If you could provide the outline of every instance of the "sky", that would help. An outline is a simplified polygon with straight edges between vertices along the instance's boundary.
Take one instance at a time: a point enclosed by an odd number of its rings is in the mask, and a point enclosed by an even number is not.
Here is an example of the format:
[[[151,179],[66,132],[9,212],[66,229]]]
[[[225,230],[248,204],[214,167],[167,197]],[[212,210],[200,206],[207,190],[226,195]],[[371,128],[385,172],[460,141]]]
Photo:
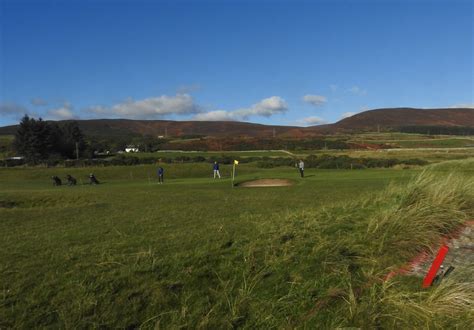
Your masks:
[[[269,124],[306,126],[330,123],[369,109],[392,107],[438,108],[443,107],[474,107],[474,2],[467,0],[404,0],[262,1],[193,1],[33,0],[0,0],[0,126],[15,124],[24,114],[45,119],[83,119],[106,118],[191,120],[235,120]]]

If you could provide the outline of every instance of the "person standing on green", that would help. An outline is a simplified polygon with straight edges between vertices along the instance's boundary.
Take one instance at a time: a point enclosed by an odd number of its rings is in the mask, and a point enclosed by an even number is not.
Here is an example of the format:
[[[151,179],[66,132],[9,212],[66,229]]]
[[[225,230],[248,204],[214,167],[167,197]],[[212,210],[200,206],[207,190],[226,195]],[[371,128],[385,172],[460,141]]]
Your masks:
[[[300,172],[301,178],[305,177],[304,176],[304,164],[303,160],[300,160],[299,165],[298,163],[298,168]]]
[[[221,176],[219,170],[219,165],[216,160],[213,165],[214,179],[216,178],[216,174],[220,180]]]
[[[161,167],[159,167],[157,172],[158,174],[158,178],[159,184],[163,184],[164,182],[164,169]]]

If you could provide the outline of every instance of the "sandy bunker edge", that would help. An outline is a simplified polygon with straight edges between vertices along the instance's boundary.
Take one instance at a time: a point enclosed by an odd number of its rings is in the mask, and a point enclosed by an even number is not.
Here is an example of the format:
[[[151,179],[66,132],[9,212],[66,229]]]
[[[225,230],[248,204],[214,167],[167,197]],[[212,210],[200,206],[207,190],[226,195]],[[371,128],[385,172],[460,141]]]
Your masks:
[[[241,187],[273,187],[286,186],[290,186],[294,185],[294,182],[288,179],[256,179],[258,180],[254,180],[242,182],[236,185],[236,186]]]

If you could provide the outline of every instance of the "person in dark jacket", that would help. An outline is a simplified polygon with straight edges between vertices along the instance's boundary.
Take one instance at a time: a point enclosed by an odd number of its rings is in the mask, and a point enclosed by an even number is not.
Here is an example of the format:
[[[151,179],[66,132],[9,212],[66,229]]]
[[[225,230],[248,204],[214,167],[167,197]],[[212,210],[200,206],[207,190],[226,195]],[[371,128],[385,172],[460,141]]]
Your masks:
[[[214,179],[216,178],[216,174],[220,180],[220,178],[221,178],[219,170],[219,165],[216,160],[213,165]]]
[[[51,177],[53,181],[53,186],[60,186],[62,185],[62,181],[61,180],[58,176],[55,175]]]
[[[77,180],[69,174],[66,177],[68,186],[75,186],[77,184]]]
[[[163,184],[164,182],[164,169],[161,167],[159,167],[157,172],[158,174],[158,180],[159,184]]]

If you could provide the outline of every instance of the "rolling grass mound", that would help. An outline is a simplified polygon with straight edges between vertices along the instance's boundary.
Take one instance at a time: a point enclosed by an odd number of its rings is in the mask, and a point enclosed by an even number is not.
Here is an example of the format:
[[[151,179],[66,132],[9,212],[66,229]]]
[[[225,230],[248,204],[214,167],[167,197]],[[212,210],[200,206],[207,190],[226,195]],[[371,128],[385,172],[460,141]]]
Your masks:
[[[259,179],[257,180],[245,181],[238,184],[239,187],[271,187],[286,186],[290,186],[294,184],[291,180],[285,179]]]
[[[86,207],[98,204],[97,200],[86,196],[69,196],[61,198],[57,198],[57,196],[38,196],[32,195],[28,197],[19,195],[11,197],[0,198],[0,208],[34,208],[38,209],[49,208],[79,208]],[[71,189],[76,189],[74,188],[68,188]]]
[[[452,171],[468,173],[472,175],[474,171],[474,158],[471,158],[473,157],[462,160],[450,160],[446,161],[436,164],[434,164],[430,166],[433,171],[441,171],[454,172]]]

